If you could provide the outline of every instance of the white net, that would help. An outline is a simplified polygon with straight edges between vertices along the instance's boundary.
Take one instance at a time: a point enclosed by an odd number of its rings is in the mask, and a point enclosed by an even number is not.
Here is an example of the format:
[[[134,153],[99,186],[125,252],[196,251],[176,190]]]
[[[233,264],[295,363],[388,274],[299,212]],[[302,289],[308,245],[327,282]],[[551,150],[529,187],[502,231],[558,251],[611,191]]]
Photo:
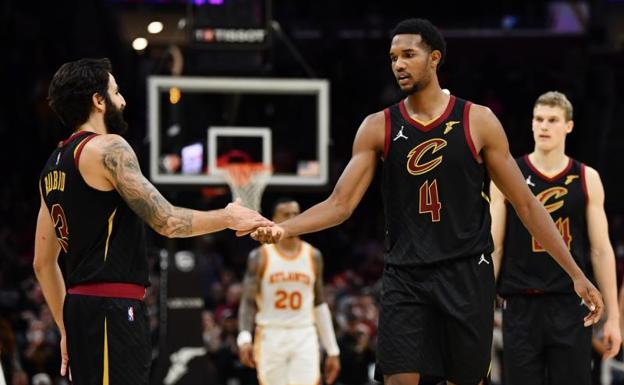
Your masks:
[[[257,211],[260,211],[262,195],[269,180],[272,174],[272,167],[266,165],[261,163],[231,163],[224,167],[225,171],[225,177],[232,193],[233,200],[240,198],[244,206]]]

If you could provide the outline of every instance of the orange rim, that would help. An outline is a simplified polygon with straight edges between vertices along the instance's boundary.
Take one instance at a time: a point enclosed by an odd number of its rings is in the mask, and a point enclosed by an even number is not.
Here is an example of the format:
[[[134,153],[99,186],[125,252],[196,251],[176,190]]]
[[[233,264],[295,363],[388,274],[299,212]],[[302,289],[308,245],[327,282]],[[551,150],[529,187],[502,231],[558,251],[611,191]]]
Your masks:
[[[261,163],[232,163],[222,167],[228,175],[229,183],[237,187],[248,185],[253,176],[263,173],[272,173],[272,166]]]

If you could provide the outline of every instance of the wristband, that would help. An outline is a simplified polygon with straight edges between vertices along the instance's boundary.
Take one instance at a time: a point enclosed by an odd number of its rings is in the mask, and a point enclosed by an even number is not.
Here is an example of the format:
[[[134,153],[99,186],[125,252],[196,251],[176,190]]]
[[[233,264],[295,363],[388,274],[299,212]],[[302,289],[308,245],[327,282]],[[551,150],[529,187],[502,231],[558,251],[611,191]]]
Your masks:
[[[314,309],[316,325],[322,345],[329,356],[338,356],[340,352],[336,339],[333,327],[332,319],[328,305],[326,303],[322,303]]]
[[[244,330],[240,332],[239,333],[236,341],[239,348],[246,344],[251,344],[252,342],[252,336],[250,332],[246,330]]]

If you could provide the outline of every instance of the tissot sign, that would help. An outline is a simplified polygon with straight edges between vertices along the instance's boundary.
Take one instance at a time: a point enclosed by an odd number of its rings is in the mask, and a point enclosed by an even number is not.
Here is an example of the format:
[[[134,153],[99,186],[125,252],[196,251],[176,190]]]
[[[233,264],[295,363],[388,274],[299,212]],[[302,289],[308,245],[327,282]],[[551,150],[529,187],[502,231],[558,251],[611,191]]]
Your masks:
[[[265,44],[267,37],[267,30],[263,28],[196,28],[194,31],[194,38],[197,43],[218,44],[239,44],[243,45],[248,44]]]
[[[270,46],[272,31],[270,27],[271,15],[271,0],[192,0],[192,24],[188,31],[191,43],[197,48],[203,48],[221,50],[248,50],[252,51],[266,49]]]

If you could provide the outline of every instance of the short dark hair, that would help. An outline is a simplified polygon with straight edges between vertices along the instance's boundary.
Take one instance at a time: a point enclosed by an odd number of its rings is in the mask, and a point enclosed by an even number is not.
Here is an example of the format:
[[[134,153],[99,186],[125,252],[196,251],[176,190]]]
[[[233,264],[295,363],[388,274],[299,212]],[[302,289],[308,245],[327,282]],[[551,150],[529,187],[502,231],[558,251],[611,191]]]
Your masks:
[[[108,93],[109,75],[112,71],[111,63],[108,58],[95,59],[89,58],[84,58],[79,60],[65,63],[57,70],[53,77],[48,90],[48,102],[63,124],[74,130],[88,120],[92,106],[92,96],[95,92],[108,100]]]
[[[298,203],[294,198],[284,196],[277,199],[274,203],[272,209],[272,217],[275,216],[276,211],[278,206],[282,204],[287,203],[293,202]]]
[[[418,18],[411,18],[399,22],[394,28],[391,33],[391,38],[399,34],[416,34],[420,35],[423,42],[429,47],[431,51],[436,50],[440,51],[442,56],[439,65],[442,65],[446,57],[446,43],[441,33],[429,20]]]

